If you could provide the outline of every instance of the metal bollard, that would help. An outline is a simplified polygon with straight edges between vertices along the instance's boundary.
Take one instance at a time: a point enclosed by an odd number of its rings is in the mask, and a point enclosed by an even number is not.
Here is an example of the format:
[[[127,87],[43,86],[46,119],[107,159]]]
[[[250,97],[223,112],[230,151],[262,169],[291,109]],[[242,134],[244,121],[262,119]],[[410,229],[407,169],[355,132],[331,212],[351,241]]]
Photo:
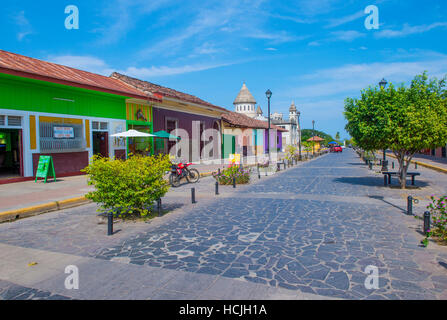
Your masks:
[[[284,165],[284,170],[286,170],[286,164],[285,159],[283,163]]]
[[[412,196],[408,196],[407,199],[407,215],[413,215],[413,198]]]
[[[192,204],[196,203],[195,196],[195,188],[191,188],[191,198]]]
[[[218,195],[219,195],[219,189],[218,191],[219,185],[217,181],[216,180],[215,187],[215,194]]]
[[[233,188],[236,188],[236,178],[233,178]]]
[[[108,236],[113,235],[113,212],[108,212],[108,233],[106,234],[110,235]]]
[[[373,165],[371,161],[369,161],[369,170],[372,170]]]
[[[280,164],[278,161],[277,166],[277,171],[280,171]]]
[[[392,163],[392,169],[394,169],[395,168],[394,161]]]
[[[415,164],[414,168],[417,169],[417,162],[415,162]]]
[[[161,216],[162,205],[161,198],[160,198],[158,199],[157,200],[157,206],[158,216]]]
[[[430,228],[430,213],[429,211],[425,211],[424,214],[424,233],[427,234],[425,233],[429,232]]]

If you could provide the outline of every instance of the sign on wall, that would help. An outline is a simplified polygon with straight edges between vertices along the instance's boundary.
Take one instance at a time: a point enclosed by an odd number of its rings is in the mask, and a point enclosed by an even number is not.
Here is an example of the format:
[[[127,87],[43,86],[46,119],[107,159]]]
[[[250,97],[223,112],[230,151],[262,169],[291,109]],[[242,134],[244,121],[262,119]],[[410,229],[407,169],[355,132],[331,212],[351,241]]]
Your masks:
[[[74,128],[72,127],[55,127],[57,126],[53,127],[54,133],[53,137],[56,138],[74,138]]]

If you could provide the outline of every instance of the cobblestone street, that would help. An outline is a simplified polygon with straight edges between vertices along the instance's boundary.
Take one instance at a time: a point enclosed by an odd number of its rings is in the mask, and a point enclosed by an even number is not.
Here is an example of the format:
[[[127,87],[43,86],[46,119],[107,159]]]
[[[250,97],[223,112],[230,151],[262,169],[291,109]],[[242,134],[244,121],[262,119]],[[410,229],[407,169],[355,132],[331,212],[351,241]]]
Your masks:
[[[229,281],[279,290],[330,297],[353,299],[447,299],[447,248],[432,244],[427,248],[421,248],[420,221],[405,214],[407,194],[421,199],[419,205],[415,206],[415,213],[420,216],[423,212],[430,194],[441,194],[447,183],[444,175],[420,167],[421,177],[416,182],[417,189],[400,190],[383,186],[382,175],[366,167],[351,149],[347,149],[342,154],[331,153],[268,177],[253,175],[254,183],[246,186],[238,186],[235,190],[230,186],[220,187],[220,196],[214,196],[213,178],[204,178],[196,185],[198,204],[189,204],[189,185],[171,190],[162,203],[173,211],[148,223],[121,223],[116,225],[120,231],[110,238],[105,235],[105,226],[96,224],[95,204],[69,209],[0,225],[0,244],[68,254],[103,263],[119,263],[121,269],[147,267],[162,273],[182,272],[189,277],[200,276],[209,277],[222,288]],[[30,284],[28,298],[35,296],[49,297],[70,296],[70,293],[59,290],[49,280]],[[377,266],[379,270],[379,289],[366,290],[364,283],[367,276],[364,268],[369,265]],[[139,283],[133,273],[127,273],[128,279],[121,279],[122,283]],[[163,289],[179,292],[172,279]],[[183,296],[164,296],[168,298],[200,298],[198,294]],[[0,297],[9,298],[18,297],[5,294],[0,283]],[[144,296],[132,295],[132,298],[152,298],[152,294]],[[211,292],[208,298],[220,298]],[[4,277],[1,272],[0,279],[15,282]],[[30,290],[44,290],[42,294]],[[99,288],[103,283],[95,283]]]

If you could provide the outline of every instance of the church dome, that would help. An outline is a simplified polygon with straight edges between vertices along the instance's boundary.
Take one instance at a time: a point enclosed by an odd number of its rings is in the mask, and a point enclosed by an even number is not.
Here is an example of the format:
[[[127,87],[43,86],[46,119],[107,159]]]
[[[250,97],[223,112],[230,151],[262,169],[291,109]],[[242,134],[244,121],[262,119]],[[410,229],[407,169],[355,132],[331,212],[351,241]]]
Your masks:
[[[233,103],[234,104],[239,104],[243,103],[256,104],[256,101],[246,86],[244,82],[243,85],[239,93]]]

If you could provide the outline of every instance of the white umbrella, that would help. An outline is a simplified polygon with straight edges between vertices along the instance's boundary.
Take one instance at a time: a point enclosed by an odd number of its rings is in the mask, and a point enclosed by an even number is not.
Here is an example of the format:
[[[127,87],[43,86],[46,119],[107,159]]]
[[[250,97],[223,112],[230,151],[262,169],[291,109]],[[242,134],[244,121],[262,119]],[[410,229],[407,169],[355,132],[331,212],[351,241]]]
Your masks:
[[[129,130],[124,132],[113,134],[112,133],[111,137],[156,137],[155,135],[138,131],[133,129],[131,129]]]

